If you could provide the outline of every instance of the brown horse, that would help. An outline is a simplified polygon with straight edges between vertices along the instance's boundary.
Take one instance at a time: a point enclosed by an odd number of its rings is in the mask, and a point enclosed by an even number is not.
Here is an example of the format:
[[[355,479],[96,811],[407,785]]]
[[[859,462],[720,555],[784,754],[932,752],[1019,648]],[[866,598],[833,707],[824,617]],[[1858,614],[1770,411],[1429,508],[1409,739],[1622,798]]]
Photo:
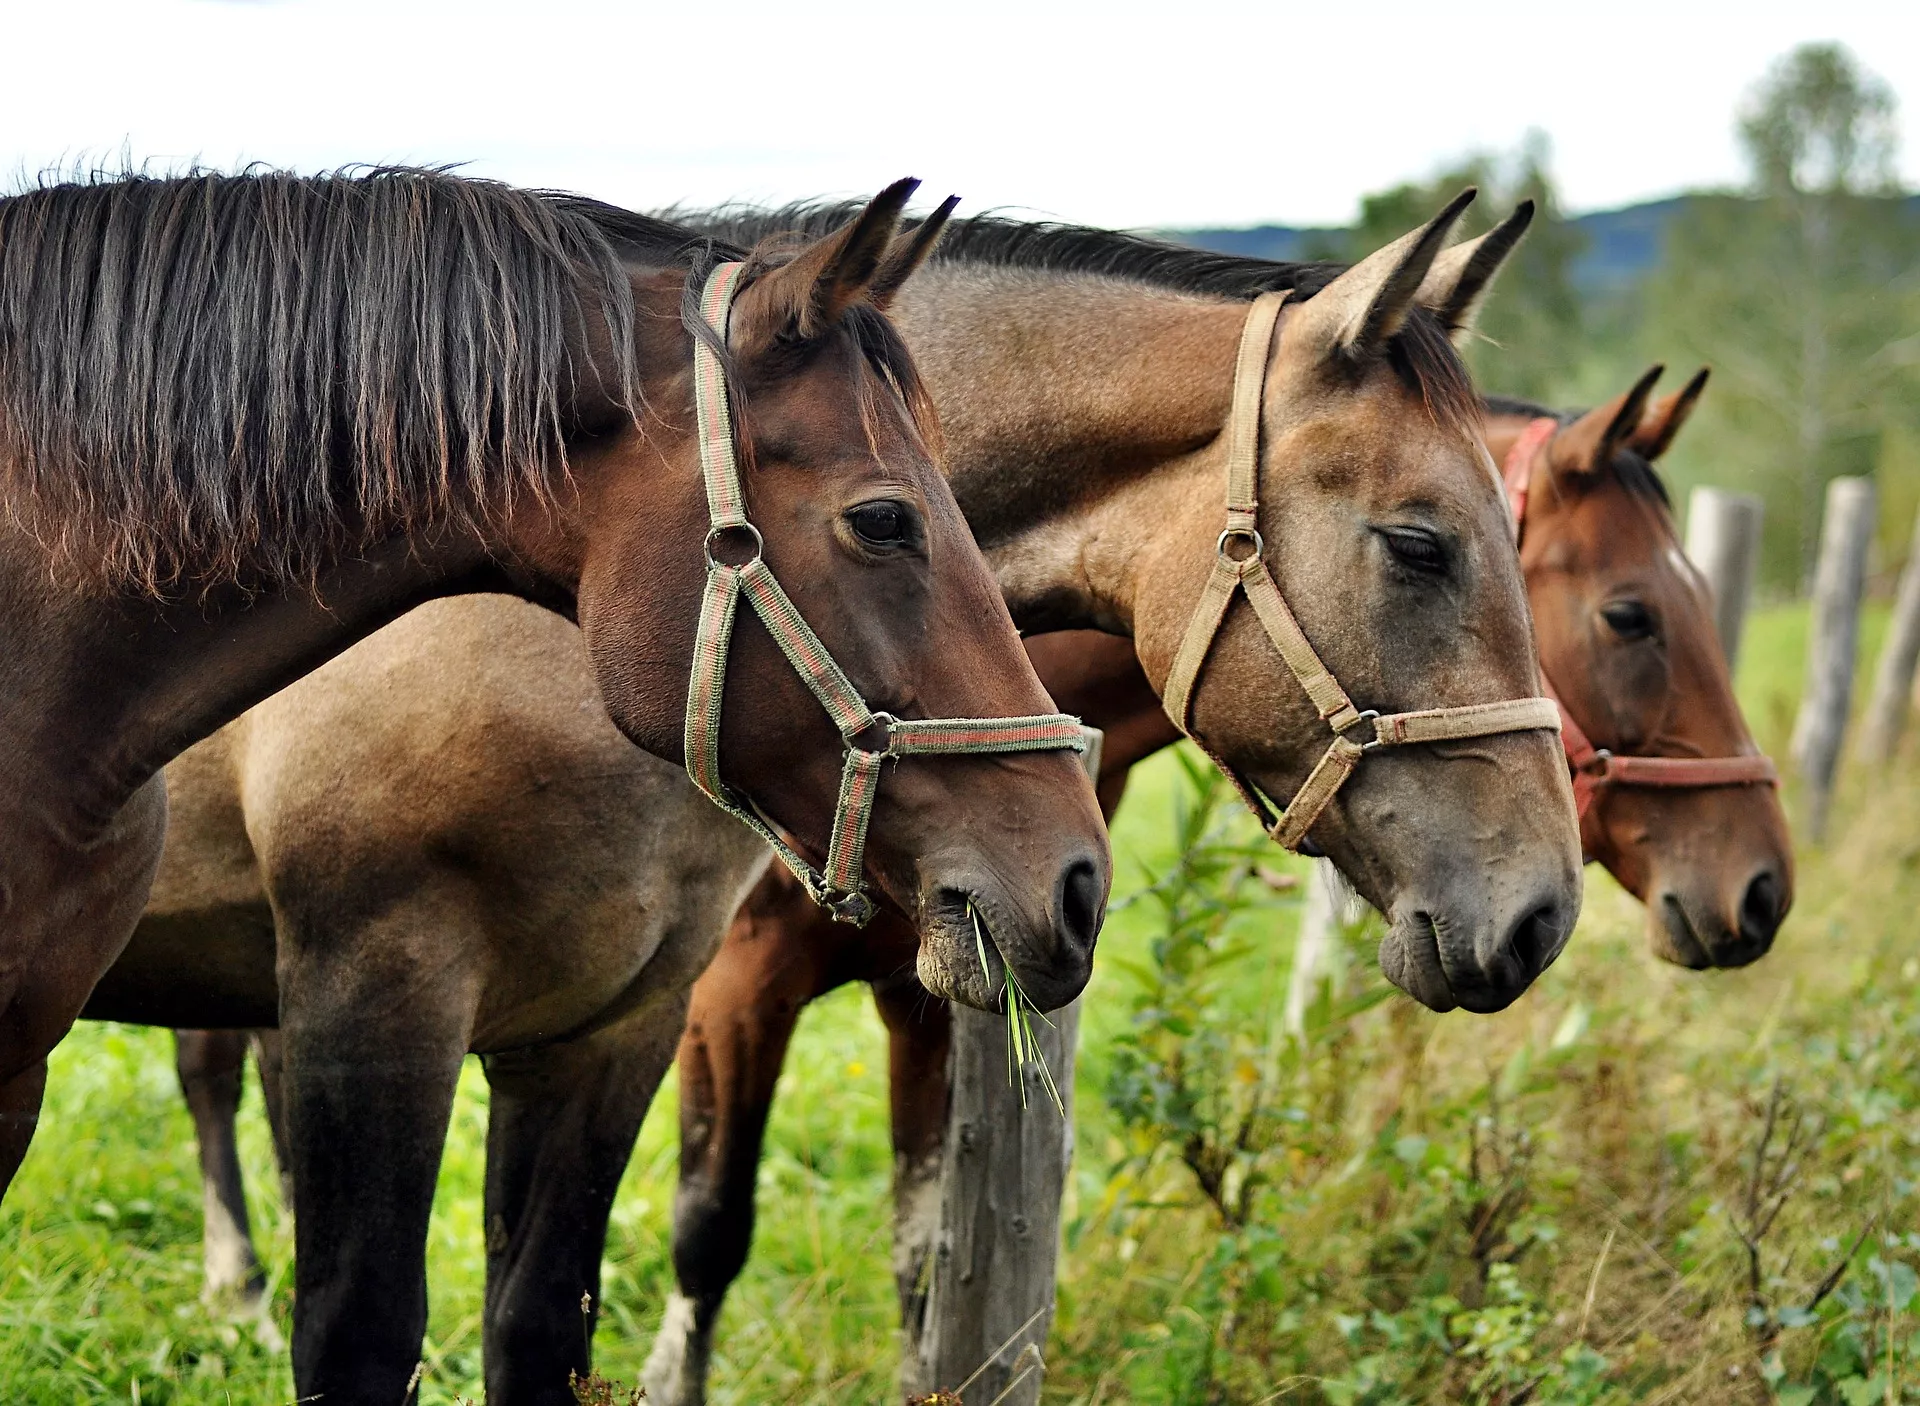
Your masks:
[[[813,854],[841,851],[836,803],[850,747],[815,699],[829,652],[865,695],[900,717],[1040,715],[1048,705],[928,444],[930,403],[884,309],[938,229],[897,230],[913,182],[901,182],[837,230],[779,256],[732,250],[690,230],[577,201],[418,171],[350,178],[200,177],[48,187],[0,204],[0,697],[6,776],[0,784],[0,1086],[8,1116],[0,1172],[10,1178],[31,1133],[50,1049],[129,938],[160,857],[166,804],[155,771],[197,738],[427,597],[504,588],[577,617],[594,688],[565,698],[672,763],[695,733],[689,679],[709,689],[701,737],[723,724],[725,781]],[[1104,831],[1085,773],[1057,750],[901,765],[881,785],[864,871],[926,932],[928,984],[980,1000],[1004,972],[1052,1005],[1085,983],[1108,880]],[[323,952],[285,975],[290,1146],[350,1159],[365,1107],[356,1079],[356,1023],[394,1010],[378,972],[332,965]],[[296,1375],[332,1400],[399,1400],[417,1353],[419,1276],[362,1319],[365,1351],[299,1334]],[[325,1322],[327,1295],[351,1291],[321,1243],[301,1267],[301,1307]],[[743,581],[763,621],[716,642],[717,592]],[[357,889],[359,917],[378,923],[392,898],[376,865]],[[737,448],[748,448],[751,530],[735,503]],[[758,568],[709,563],[738,553],[751,537]],[[996,965],[981,973],[984,926]]]
[[[642,1111],[680,1035],[679,1011],[754,867],[732,871],[724,840],[671,821],[686,851],[660,849],[667,802],[643,785],[609,729],[565,708],[530,707],[515,677],[566,677],[554,643],[531,642],[510,661],[490,658],[505,623],[446,624],[378,642],[263,709],[176,771],[180,820],[151,916],[92,1011],[175,1024],[255,1025],[272,1019],[273,914],[280,916],[278,1013],[289,1043],[308,1025],[306,967],[362,973],[374,986],[354,1042],[392,1066],[391,1089],[357,1102],[358,1142],[295,1148],[302,1318],[352,1319],[330,1283],[347,1254],[371,1261],[402,1247],[385,1301],[410,1305],[450,1070],[467,1047],[484,1049],[496,1088],[489,1160],[489,1392],[504,1401],[555,1394],[581,1356],[578,1296],[594,1285],[612,1187]],[[1107,246],[1091,238],[1080,254],[958,259],[926,324],[944,330],[955,473],[991,517],[1023,624],[1153,620],[1161,668],[1216,548],[1228,390],[1245,304],[1176,286],[1101,270]],[[1530,693],[1533,670],[1525,607],[1496,481],[1474,426],[1450,417],[1467,388],[1438,314],[1473,300],[1506,245],[1476,246],[1434,267],[1449,215],[1380,258],[1318,284],[1288,315],[1265,375],[1264,521],[1322,569],[1285,572],[1287,591],[1342,679],[1369,701],[1469,703]],[[1407,939],[1450,977],[1421,987],[1428,1000],[1504,1004],[1560,947],[1579,883],[1570,794],[1550,735],[1517,733],[1368,761],[1317,827],[1384,901],[1404,903]],[[1252,621],[1236,610],[1208,662],[1195,715],[1211,746],[1286,795],[1326,749],[1326,732]],[[1491,837],[1466,878],[1421,869],[1467,862],[1445,843],[1365,821],[1378,808],[1423,816],[1427,789],[1445,793]],[[1001,356],[1063,340],[1059,374],[1022,375],[956,349],[969,326]],[[385,1217],[341,1191],[384,1157],[415,1188]],[[193,944],[204,978],[163,989],[151,975]],[[1440,960],[1421,914],[1442,912],[1461,941]],[[449,787],[442,770],[478,750],[472,786]],[[1027,454],[1004,438],[1023,422],[1035,443]],[[420,798],[391,816],[395,792]]]
[[[761,1143],[788,1043],[804,1006],[848,981],[867,980],[889,1034],[895,1174],[895,1262],[904,1320],[918,1322],[923,1265],[936,1227],[938,1173],[946,1129],[949,1022],[945,1005],[927,999],[910,976],[911,932],[888,921],[849,938],[818,922],[797,887],[770,873],[749,897],[695,992],[680,1057],[682,1154],[673,1249],[680,1285],[649,1370],[650,1401],[700,1401],[717,1310],[749,1253]],[[1489,400],[1483,422],[1496,459],[1509,463],[1531,425],[1550,419],[1527,507],[1523,557],[1544,673],[1586,735],[1617,754],[1720,758],[1756,754],[1735,699],[1702,581],[1680,552],[1664,487],[1651,466],[1682,426],[1705,383],[1705,375],[1648,409],[1651,375],[1620,399],[1580,417],[1560,416],[1521,401]],[[1582,817],[1585,849],[1648,906],[1651,944],[1663,958],[1692,967],[1744,965],[1765,953],[1791,902],[1792,856],[1783,811],[1772,788],[1711,786],[1605,787]],[[1178,738],[1124,640],[1069,631],[1026,642],[1040,675],[1058,702],[1106,731],[1098,790],[1110,819],[1132,766]]]

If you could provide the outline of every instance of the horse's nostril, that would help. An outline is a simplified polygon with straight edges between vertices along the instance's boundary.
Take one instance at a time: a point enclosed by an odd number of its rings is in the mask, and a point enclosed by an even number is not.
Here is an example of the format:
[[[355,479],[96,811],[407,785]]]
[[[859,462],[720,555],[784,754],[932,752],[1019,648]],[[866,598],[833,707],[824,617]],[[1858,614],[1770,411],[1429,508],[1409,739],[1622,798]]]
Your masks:
[[[1739,927],[1741,938],[1752,943],[1771,942],[1782,920],[1781,903],[1782,886],[1777,875],[1770,870],[1763,870],[1751,880],[1743,895],[1739,911]]]
[[[1104,893],[1098,868],[1089,858],[1079,858],[1068,864],[1061,877],[1057,905],[1059,935],[1079,953],[1091,953],[1103,919]]]
[[[1536,979],[1555,958],[1563,945],[1563,932],[1556,906],[1549,904],[1534,909],[1520,920],[1510,937],[1509,950],[1528,980]]]

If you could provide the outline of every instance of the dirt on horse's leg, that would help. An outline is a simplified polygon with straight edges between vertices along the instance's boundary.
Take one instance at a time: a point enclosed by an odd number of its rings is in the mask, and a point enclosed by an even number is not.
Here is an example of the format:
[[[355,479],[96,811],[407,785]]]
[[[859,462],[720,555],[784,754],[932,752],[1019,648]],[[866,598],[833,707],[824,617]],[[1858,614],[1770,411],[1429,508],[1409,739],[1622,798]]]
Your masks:
[[[248,1045],[246,1032],[235,1030],[175,1030],[176,1071],[195,1126],[203,1184],[203,1299],[209,1302],[231,1297],[247,1308],[258,1306],[266,1281],[252,1241],[237,1143],[237,1119]]]
[[[10,836],[0,855],[0,1196],[11,1185],[36,1132],[46,1080],[46,1056],[70,1029],[96,983],[124,949],[146,903],[164,839],[166,810],[163,781],[157,776],[135,792],[100,837],[83,849],[62,845],[28,820],[12,824],[0,813],[0,832]]]
[[[484,1330],[486,1397],[491,1406],[574,1406],[569,1371],[589,1372],[592,1328],[600,1308],[600,1277],[611,1207],[647,1110],[675,1052],[685,1015],[686,993],[645,1006],[617,1023],[582,1039],[486,1057],[484,1065],[491,1087],[486,1169],[485,1230],[488,1254]]]
[[[921,1329],[929,1283],[929,1260],[939,1228],[940,1206],[939,1180],[949,1106],[949,1061],[952,1027],[949,1005],[931,996],[909,972],[890,981],[873,983],[874,1000],[888,1031],[891,1117],[895,1159],[894,1192],[894,1261],[905,1343],[911,1349]],[[902,1364],[911,1364],[918,1354],[905,1350]]]
[[[703,1401],[714,1328],[724,1296],[746,1262],[753,1233],[758,1162],[774,1091],[799,1014],[806,1004],[840,983],[831,961],[832,947],[848,929],[815,928],[816,916],[807,900],[778,914],[753,912],[758,891],[739,915],[714,961],[696,985],[679,1056],[681,1163],[674,1208],[673,1251],[678,1290],[672,1297],[644,1376],[651,1406],[695,1406]]]
[[[283,915],[281,933],[282,1081],[295,1203],[294,1377],[299,1400],[396,1406],[409,1400],[427,1319],[426,1244],[432,1201],[462,1060],[468,1047],[478,982],[455,965],[455,954],[484,952],[482,938],[459,931],[466,894],[437,896],[425,890],[350,928],[329,920],[332,895],[320,885],[314,913]]]

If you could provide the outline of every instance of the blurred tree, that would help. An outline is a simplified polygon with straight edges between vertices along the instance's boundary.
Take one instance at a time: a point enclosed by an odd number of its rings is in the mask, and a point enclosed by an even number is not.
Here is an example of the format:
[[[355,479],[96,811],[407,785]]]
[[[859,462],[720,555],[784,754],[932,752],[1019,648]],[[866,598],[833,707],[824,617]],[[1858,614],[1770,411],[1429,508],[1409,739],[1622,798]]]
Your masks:
[[[1753,174],[1750,194],[1693,197],[1670,230],[1663,265],[1644,291],[1641,342],[1673,358],[1677,352],[1716,364],[1716,381],[1693,445],[1711,444],[1714,479],[1763,493],[1768,502],[1767,575],[1778,584],[1799,585],[1811,575],[1825,481],[1838,473],[1905,472],[1917,419],[1916,285],[1920,283],[1920,218],[1892,183],[1894,97],[1836,44],[1808,44],[1790,53],[1758,84],[1737,128]],[[1889,504],[1904,520],[1916,497],[1904,482],[1883,484]]]
[[[1351,230],[1332,233],[1311,256],[1353,261],[1423,223],[1465,186],[1478,186],[1480,194],[1458,226],[1463,237],[1477,236],[1508,215],[1519,200],[1532,198],[1537,207],[1529,234],[1501,274],[1466,355],[1480,382],[1495,392],[1545,400],[1565,392],[1583,355],[1583,307],[1571,273],[1585,245],[1584,236],[1564,220],[1548,172],[1548,145],[1543,133],[1533,132],[1518,153],[1509,156],[1475,155],[1423,182],[1409,182],[1362,199],[1359,223]]]

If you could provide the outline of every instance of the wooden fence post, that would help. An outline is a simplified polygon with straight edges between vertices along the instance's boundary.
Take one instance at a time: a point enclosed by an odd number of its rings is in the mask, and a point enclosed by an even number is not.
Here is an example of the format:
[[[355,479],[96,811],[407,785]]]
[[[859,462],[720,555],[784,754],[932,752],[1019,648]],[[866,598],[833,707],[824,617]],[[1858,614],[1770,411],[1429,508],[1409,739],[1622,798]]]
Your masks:
[[[1849,712],[1858,639],[1859,614],[1873,529],[1875,499],[1872,481],[1859,477],[1838,477],[1828,482],[1813,594],[1805,688],[1789,751],[1808,788],[1808,831],[1815,841],[1823,839],[1834,776]]]
[[[1763,502],[1754,495],[1701,486],[1691,490],[1685,542],[1685,553],[1706,579],[1713,593],[1716,630],[1731,672],[1736,661],[1746,613],[1757,575]]]
[[[958,1391],[970,1402],[1036,1406],[1044,1373],[1044,1354],[1053,1316],[1062,1197],[1072,1156],[1074,1059],[1079,1011],[1078,1000],[1034,1028],[1065,1105],[1065,1118],[1057,1110],[1036,1068],[1019,1073],[1020,1085],[1009,1085],[1006,1017],[954,1005],[950,1109],[940,1183],[941,1221],[933,1247],[924,1322],[907,1326],[903,1380],[909,1392]]]
[[[1920,514],[1917,515],[1907,561],[1901,573],[1893,616],[1877,665],[1875,681],[1863,725],[1860,747],[1862,758],[1875,762],[1890,759],[1896,750],[1910,705],[1909,696],[1914,687],[1916,664],[1920,662]]]

